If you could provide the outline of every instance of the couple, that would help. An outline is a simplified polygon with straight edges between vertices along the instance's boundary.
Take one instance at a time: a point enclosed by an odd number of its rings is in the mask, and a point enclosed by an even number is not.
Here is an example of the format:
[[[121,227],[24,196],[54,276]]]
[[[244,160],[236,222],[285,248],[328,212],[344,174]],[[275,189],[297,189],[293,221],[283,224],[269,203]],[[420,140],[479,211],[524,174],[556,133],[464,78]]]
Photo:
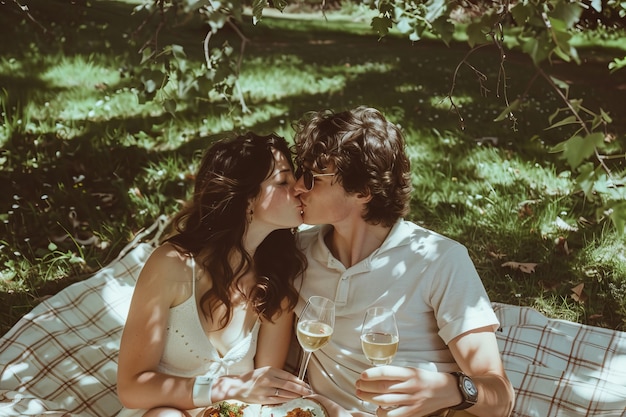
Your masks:
[[[378,404],[377,416],[399,417],[436,415],[450,409],[464,409],[476,416],[509,416],[515,395],[503,369],[494,332],[498,324],[480,279],[463,245],[401,219],[408,211],[411,190],[410,165],[401,131],[374,108],[359,107],[339,114],[328,111],[306,115],[295,128],[296,173],[289,148],[283,137],[248,134],[229,141],[218,142],[209,148],[199,168],[192,201],[174,219],[176,232],[150,256],[138,279],[121,344],[118,375],[118,392],[124,407],[120,416],[173,417],[197,415],[203,407],[227,399],[259,404],[276,404],[311,394],[326,406],[330,416],[365,415],[362,400]],[[330,343],[315,353],[308,368],[308,385],[283,369],[288,353],[295,312],[299,312],[310,295],[322,295],[336,302],[335,330]],[[393,366],[370,367],[361,352],[359,334],[364,311],[375,304],[391,307],[396,313],[401,340]],[[303,223],[316,226],[293,235],[292,229]]]

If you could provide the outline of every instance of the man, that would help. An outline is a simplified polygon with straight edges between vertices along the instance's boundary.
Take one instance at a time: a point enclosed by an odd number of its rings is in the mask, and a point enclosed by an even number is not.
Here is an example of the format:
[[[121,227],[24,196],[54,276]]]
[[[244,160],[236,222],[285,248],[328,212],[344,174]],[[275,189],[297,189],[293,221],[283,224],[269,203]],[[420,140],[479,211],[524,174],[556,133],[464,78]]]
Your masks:
[[[394,417],[442,415],[450,409],[464,409],[472,415],[488,417],[508,416],[513,408],[514,393],[502,365],[494,332],[499,326],[484,288],[465,247],[452,240],[402,219],[408,212],[411,190],[410,165],[401,131],[374,108],[359,107],[342,113],[323,112],[306,115],[296,126],[295,141],[298,165],[296,191],[302,200],[304,223],[318,226],[300,232],[300,243],[308,258],[308,269],[302,282],[299,312],[310,295],[323,295],[336,303],[335,327],[330,343],[314,353],[308,368],[308,379],[314,391],[333,400],[355,415],[366,410],[363,401],[379,405],[376,415]],[[372,367],[363,355],[359,335],[365,311],[370,306],[387,306],[395,311],[400,337],[399,348],[391,366]]]

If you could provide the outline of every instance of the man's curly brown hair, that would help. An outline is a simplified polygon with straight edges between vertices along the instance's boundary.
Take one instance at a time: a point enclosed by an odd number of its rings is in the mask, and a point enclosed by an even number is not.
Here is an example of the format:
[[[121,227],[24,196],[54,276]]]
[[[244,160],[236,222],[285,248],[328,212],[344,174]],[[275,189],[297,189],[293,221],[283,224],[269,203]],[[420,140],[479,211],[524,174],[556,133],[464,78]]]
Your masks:
[[[308,113],[294,125],[296,131],[294,140],[297,164],[321,172],[329,166],[335,166],[337,174],[335,180],[342,184],[347,193],[357,193],[371,198],[362,217],[369,223],[392,226],[398,218],[405,216],[409,210],[411,188],[410,161],[405,152],[405,141],[400,129],[387,120],[377,109],[361,106],[352,110],[336,113],[330,110]]]

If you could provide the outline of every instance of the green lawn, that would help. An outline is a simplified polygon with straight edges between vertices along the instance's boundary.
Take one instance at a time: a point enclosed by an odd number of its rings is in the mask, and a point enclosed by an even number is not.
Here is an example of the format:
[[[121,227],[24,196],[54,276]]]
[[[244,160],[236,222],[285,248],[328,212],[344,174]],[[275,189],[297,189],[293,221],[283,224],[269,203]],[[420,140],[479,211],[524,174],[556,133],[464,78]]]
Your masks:
[[[395,34],[380,40],[368,28],[365,18],[351,19],[313,15],[268,16],[257,26],[247,23],[240,28],[247,38],[240,81],[249,113],[237,113],[221,99],[204,91],[204,99],[179,103],[174,118],[156,103],[142,103],[138,98],[139,44],[130,35],[141,23],[142,13],[131,14],[132,2],[95,1],[87,8],[55,0],[28,1],[33,15],[40,11],[49,25],[50,37],[12,13],[0,13],[0,38],[12,40],[0,43],[0,98],[3,106],[0,127],[0,220],[0,329],[2,333],[39,301],[109,262],[132,237],[162,214],[172,214],[188,194],[200,152],[227,131],[276,132],[292,139],[291,123],[307,111],[326,108],[343,109],[363,104],[379,108],[405,131],[412,160],[414,192],[410,219],[466,244],[493,301],[533,306],[549,316],[623,330],[626,323],[626,249],[607,222],[598,222],[593,208],[575,188],[565,162],[547,149],[568,137],[566,128],[545,130],[550,115],[562,104],[545,83],[534,82],[526,104],[518,113],[515,130],[510,122],[493,122],[504,107],[504,95],[498,83],[498,51],[486,47],[469,59],[488,77],[482,87],[469,67],[462,66],[452,96],[460,112],[450,111],[449,95],[454,70],[468,50],[461,41],[448,47],[430,39],[413,44]],[[582,66],[556,64],[547,70],[572,83],[571,94],[582,98],[589,108],[601,107],[613,116],[611,147],[626,148],[626,120],[621,117],[626,96],[626,69],[609,75],[607,61],[617,43],[610,40],[602,45],[580,43]],[[162,42],[173,40],[186,48],[188,71],[200,71],[203,63],[202,45],[207,29],[198,21],[161,31]],[[509,98],[524,93],[533,74],[533,64],[522,54],[509,52],[505,67]],[[241,41],[233,31],[211,41],[214,46],[227,39],[237,52]],[[615,162],[616,169],[623,169],[623,159]]]

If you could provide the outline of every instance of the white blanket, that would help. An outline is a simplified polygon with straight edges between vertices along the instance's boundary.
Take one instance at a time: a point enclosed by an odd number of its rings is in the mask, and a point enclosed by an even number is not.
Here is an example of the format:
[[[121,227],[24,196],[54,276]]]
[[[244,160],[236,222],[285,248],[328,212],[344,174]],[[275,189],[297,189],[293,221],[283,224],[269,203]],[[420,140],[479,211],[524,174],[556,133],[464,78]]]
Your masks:
[[[143,264],[153,249],[152,245],[143,243],[87,280],[74,284],[42,303],[18,322],[0,341],[0,417],[28,416],[103,417],[114,416],[121,407],[115,389],[118,351],[122,328],[127,314],[135,280]],[[513,416],[520,417],[626,416],[626,333],[550,319],[529,308],[493,303],[502,325],[497,334],[498,341],[508,375],[518,393]]]

